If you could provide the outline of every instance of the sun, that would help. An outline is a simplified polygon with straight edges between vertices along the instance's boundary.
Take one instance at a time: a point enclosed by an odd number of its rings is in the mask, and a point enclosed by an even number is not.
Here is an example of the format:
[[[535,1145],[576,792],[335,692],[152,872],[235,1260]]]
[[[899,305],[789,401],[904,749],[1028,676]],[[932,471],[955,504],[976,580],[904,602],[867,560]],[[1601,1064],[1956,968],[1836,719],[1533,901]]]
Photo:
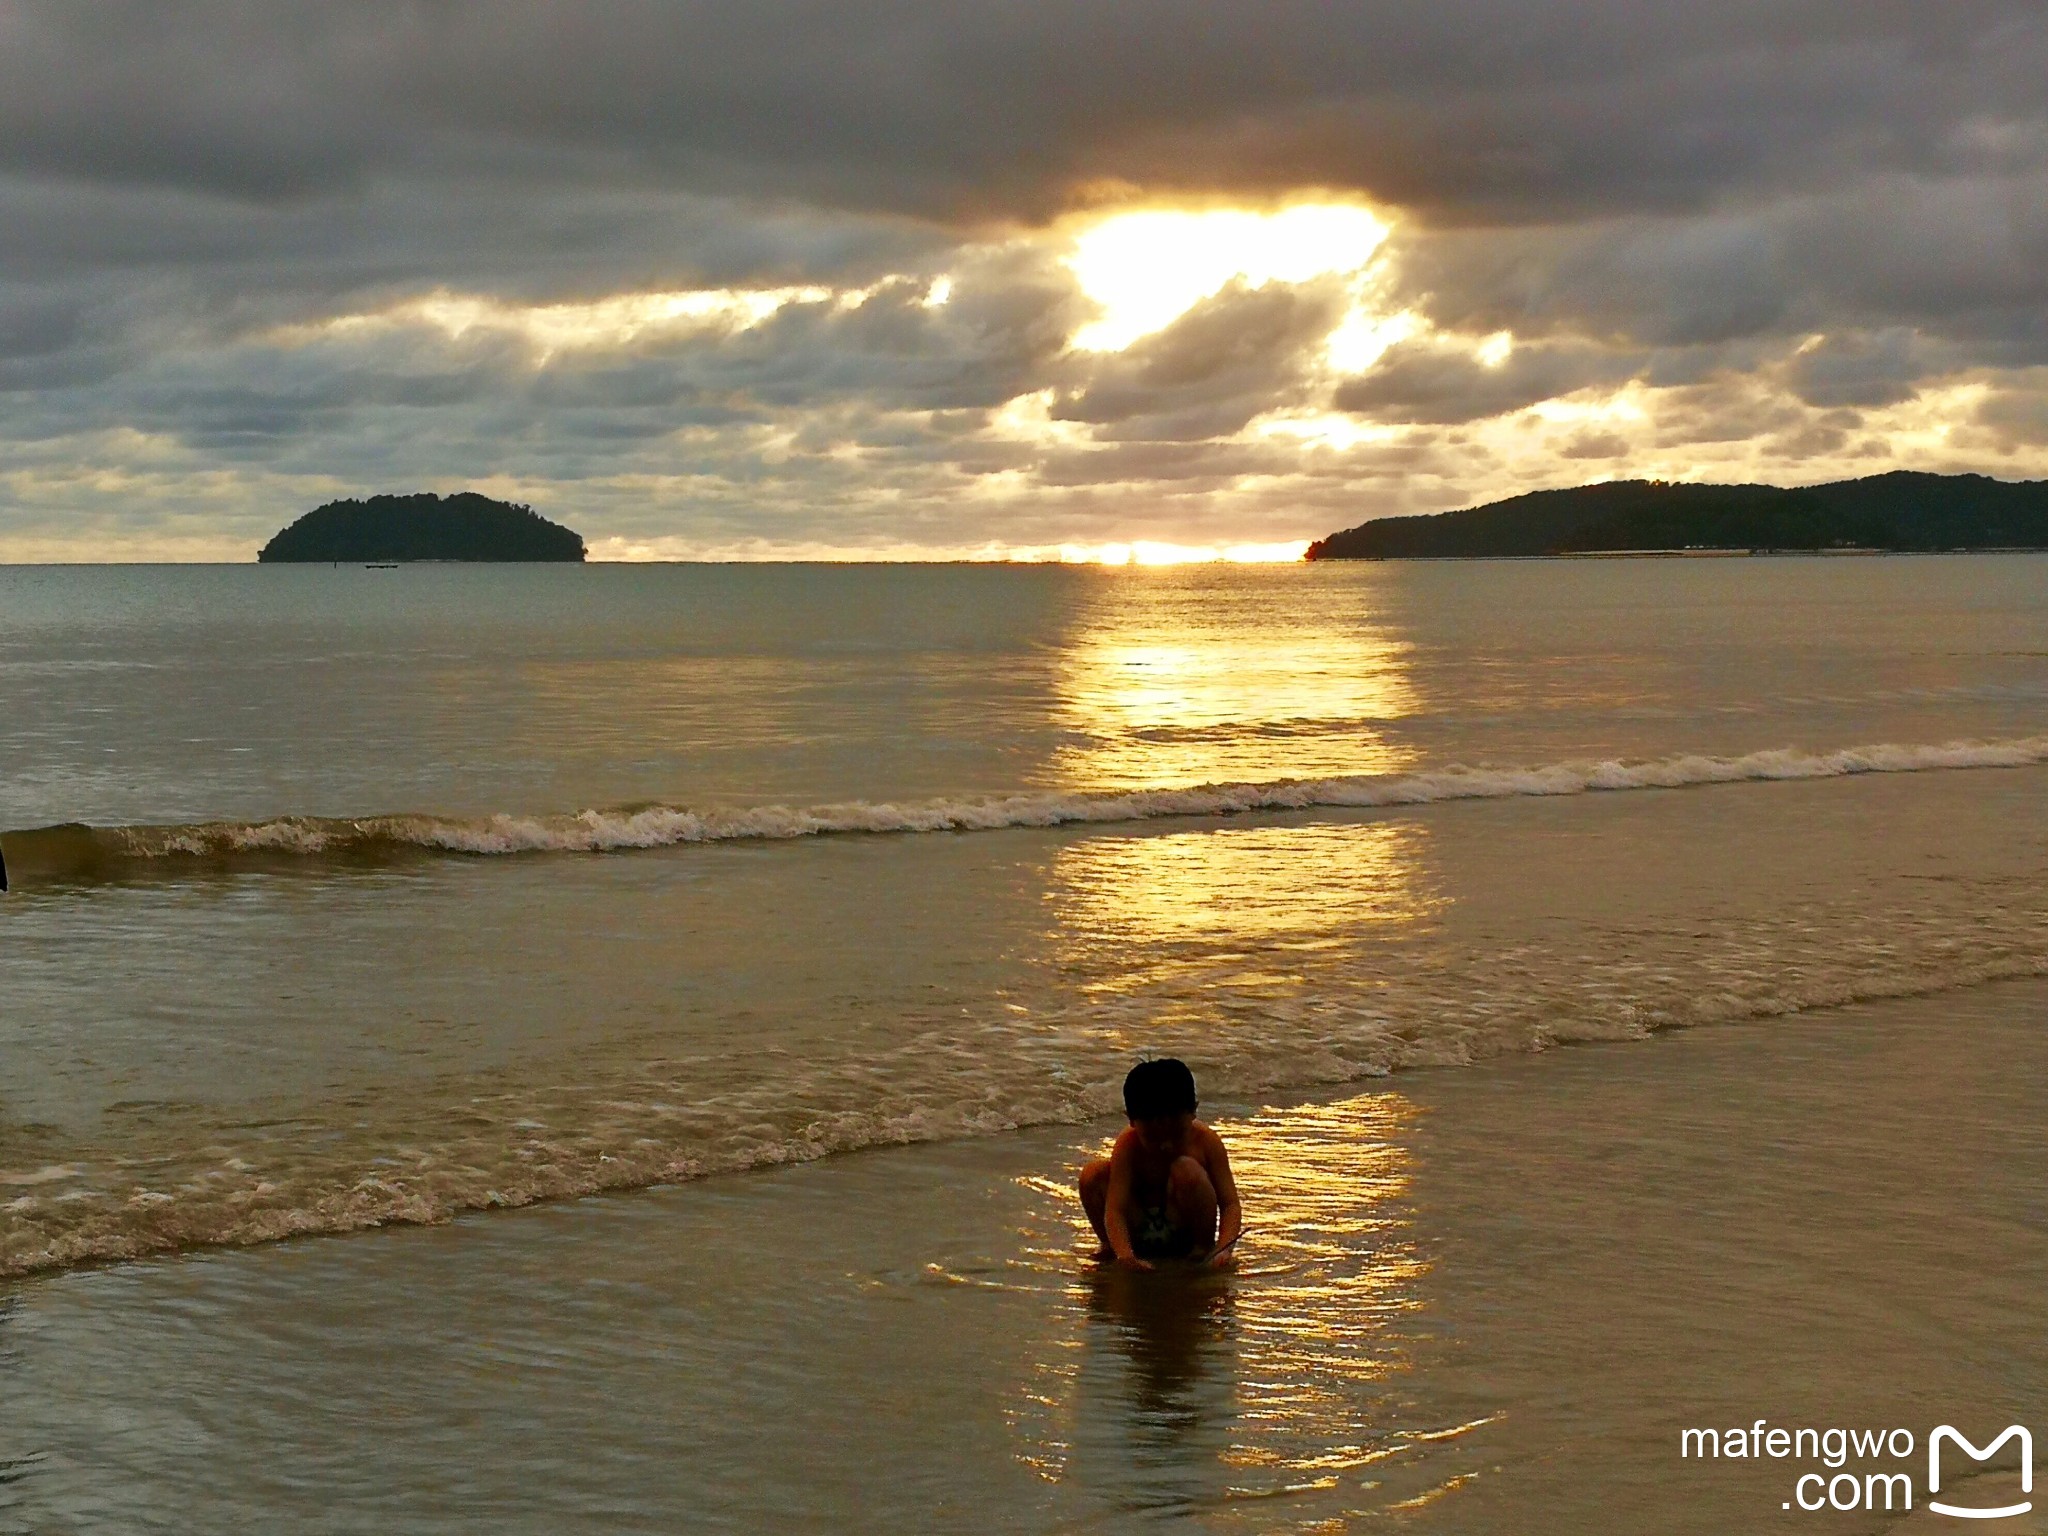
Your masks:
[[[1302,561],[1310,541],[1302,540],[1262,544],[1239,544],[1224,546],[1196,546],[1141,540],[1132,542],[1091,545],[1068,544],[1060,546],[1058,559],[1065,564],[1160,566],[1215,563],[1244,564],[1292,563]]]
[[[1266,212],[1232,209],[1143,209],[1111,214],[1076,233],[1067,263],[1084,293],[1100,307],[1101,315],[1074,335],[1070,345],[1086,351],[1116,351],[1163,327],[1237,278],[1256,288],[1270,282],[1299,283],[1324,275],[1361,272],[1385,240],[1390,227],[1367,208],[1346,203],[1300,203]]]

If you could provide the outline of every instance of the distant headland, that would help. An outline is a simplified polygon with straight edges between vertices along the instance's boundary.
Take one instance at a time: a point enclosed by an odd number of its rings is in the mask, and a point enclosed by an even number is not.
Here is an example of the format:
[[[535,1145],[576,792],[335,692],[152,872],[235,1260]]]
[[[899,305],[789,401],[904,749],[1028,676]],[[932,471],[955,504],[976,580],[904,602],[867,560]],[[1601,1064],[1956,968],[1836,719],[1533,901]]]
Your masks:
[[[1459,511],[1375,520],[1316,541],[1306,551],[1306,559],[1469,558],[1698,551],[1932,551],[2048,549],[2048,481],[2004,482],[1983,476],[1896,471],[1865,478],[1794,489],[1765,486],[1626,481],[1531,493]]]
[[[258,554],[259,563],[370,563],[426,561],[495,562],[582,562],[587,554],[582,536],[540,516],[529,506],[498,501],[471,491],[444,497],[431,493],[374,496],[365,500],[335,500],[306,513],[277,534]]]

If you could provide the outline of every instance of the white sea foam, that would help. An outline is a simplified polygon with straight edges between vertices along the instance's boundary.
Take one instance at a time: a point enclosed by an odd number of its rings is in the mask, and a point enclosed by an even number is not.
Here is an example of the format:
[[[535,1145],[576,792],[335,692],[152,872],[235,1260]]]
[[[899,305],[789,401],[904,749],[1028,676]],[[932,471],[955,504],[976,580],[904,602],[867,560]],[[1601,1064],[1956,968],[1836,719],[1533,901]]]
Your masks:
[[[1451,766],[1411,773],[1220,783],[1128,791],[1036,791],[1005,795],[696,809],[660,804],[553,815],[502,814],[464,819],[420,813],[354,818],[282,817],[263,821],[116,827],[70,825],[5,833],[3,854],[16,881],[97,881],[174,859],[372,857],[428,852],[489,856],[550,852],[595,853],[742,840],[784,840],[833,835],[899,835],[1224,816],[1274,810],[1395,807],[1452,801],[1561,796],[1748,782],[1813,780],[1855,775],[2021,767],[2048,763],[2048,734],[2011,739],[1864,745],[1818,753],[1783,747],[1734,756],[1687,754],[1651,759],[1580,760],[1530,767]]]
[[[1626,920],[1569,921],[1540,899],[1524,908],[1525,925],[1358,927],[1331,903],[1320,943],[1279,948],[1252,921],[1132,959],[1118,944],[1065,950],[1058,984],[1021,1005],[1005,990],[891,1010],[888,1028],[838,1029],[829,1016],[800,1050],[756,1050],[751,1030],[701,1029],[652,1058],[637,1044],[478,1079],[427,1074],[249,1119],[249,1107],[137,1103],[93,1145],[73,1144],[51,1127],[0,1156],[0,1277],[185,1248],[410,1222],[817,1158],[830,1153],[1113,1115],[1120,1079],[1135,1048],[1183,1055],[1213,1097],[1253,1098],[1578,1042],[1606,1041],[2048,974],[2048,919],[2032,854],[2032,822],[2010,860],[1984,862],[1980,824],[1969,876],[1928,880],[1914,843],[1884,878],[1797,896],[1799,860],[1746,878],[1731,865],[1728,906],[1708,922],[1673,921],[1639,899],[1664,883],[1648,861],[1621,856],[1599,910]],[[1269,985],[1275,956],[1300,974],[1286,986]],[[1946,825],[1931,817],[1921,830],[1950,846]]]
[[[840,1152],[993,1134],[1033,1125],[1084,1123],[1114,1114],[1121,1059],[1079,1062],[1080,1071],[1055,1075],[1027,1070],[993,1076],[980,1038],[957,1080],[908,1084],[879,1062],[812,1079],[778,1101],[743,1095],[685,1110],[628,1096],[625,1084],[602,1082],[552,1090],[551,1126],[519,1112],[520,1099],[493,1116],[489,1100],[421,1101],[397,1092],[375,1125],[352,1109],[349,1124],[297,1143],[264,1143],[266,1174],[220,1151],[241,1129],[217,1125],[203,1144],[160,1149],[150,1159],[166,1189],[136,1185],[133,1165],[61,1170],[99,1183],[39,1201],[33,1193],[0,1205],[0,1279],[169,1251],[449,1220],[462,1212],[522,1206],[807,1161]],[[1405,1068],[1458,1066],[1561,1042],[1637,1039],[1654,1031],[1782,1016],[1814,1008],[1917,995],[2048,972],[2036,922],[2032,941],[1976,943],[1958,931],[1936,932],[1929,952],[1895,956],[1888,965],[1743,988],[1698,987],[1610,1002],[1567,1024],[1537,998],[1516,1009],[1500,992],[1430,997],[1429,1014],[1464,1014],[1463,1028],[1411,1037],[1371,1011],[1327,1015],[1338,1034],[1300,1037],[1300,1020],[1277,1014],[1266,1040],[1235,1063],[1201,1061],[1205,1092],[1240,1098],[1378,1079]],[[922,1038],[909,1054],[927,1071],[934,1053]],[[400,1125],[408,1155],[383,1156]],[[12,1184],[55,1181],[51,1168]]]
[[[2002,740],[1875,744],[1818,753],[1783,747],[1734,756],[1687,754],[1647,760],[1606,759],[1509,768],[1453,766],[1413,773],[1227,783],[1121,792],[1035,792],[996,796],[702,810],[659,805],[552,816],[495,815],[470,821],[413,814],[349,820],[288,818],[257,823],[117,829],[115,853],[135,857],[275,852],[314,855],[386,844],[482,855],[629,850],[734,840],[783,840],[834,834],[905,834],[1112,823],[1296,809],[1391,807],[1463,800],[1556,796],[1748,782],[1813,780],[1861,774],[2023,767],[2048,762],[2048,735]]]

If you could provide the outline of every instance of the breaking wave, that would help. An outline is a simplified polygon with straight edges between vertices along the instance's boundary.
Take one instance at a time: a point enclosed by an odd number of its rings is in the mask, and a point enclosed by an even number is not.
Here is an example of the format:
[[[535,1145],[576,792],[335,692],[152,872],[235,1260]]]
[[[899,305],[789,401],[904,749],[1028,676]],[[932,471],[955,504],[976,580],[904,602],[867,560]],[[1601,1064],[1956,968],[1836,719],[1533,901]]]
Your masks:
[[[927,1019],[910,1045],[851,1059],[810,1059],[798,1080],[707,1087],[680,1061],[523,1087],[403,1084],[326,1109],[309,1105],[262,1125],[170,1115],[151,1144],[127,1147],[123,1156],[54,1145],[10,1172],[0,1146],[0,1279],[192,1249],[450,1220],[460,1214],[635,1189],[873,1148],[1000,1133],[1033,1125],[1088,1123],[1115,1114],[1129,1035],[1070,1019],[1006,1025],[997,1011],[949,1022]],[[1767,1018],[2048,974],[2048,912],[2015,904],[1991,923],[1953,912],[1878,912],[1845,924],[1840,913],[1796,908],[1728,933],[1715,953],[1661,956],[1653,968],[1622,952],[1563,955],[1545,984],[1532,987],[1515,954],[1473,957],[1409,977],[1359,976],[1312,1003],[1268,1006],[1256,1041],[1219,1029],[1183,1048],[1212,1098],[1331,1088],[1415,1068],[1465,1065],[1562,1044],[1640,1039],[1657,1032]]]
[[[466,820],[421,813],[348,818],[286,817],[263,821],[98,827],[74,824],[5,833],[0,848],[14,880],[58,883],[122,878],[163,862],[323,858],[369,860],[421,853],[491,856],[547,852],[594,853],[738,840],[783,840],[826,835],[958,832],[1231,815],[1272,810],[1393,807],[1465,800],[1555,796],[1733,783],[1812,780],[1863,774],[2020,767],[2048,763],[2048,734],[2003,740],[1854,746],[1820,753],[1782,747],[1735,756],[1688,754],[1645,760],[1586,760],[1517,768],[1451,766],[1422,772],[1226,783],[1114,792],[1047,791],[895,802],[852,801],[803,807],[775,804],[727,809],[697,809],[659,804],[551,815],[500,814]]]

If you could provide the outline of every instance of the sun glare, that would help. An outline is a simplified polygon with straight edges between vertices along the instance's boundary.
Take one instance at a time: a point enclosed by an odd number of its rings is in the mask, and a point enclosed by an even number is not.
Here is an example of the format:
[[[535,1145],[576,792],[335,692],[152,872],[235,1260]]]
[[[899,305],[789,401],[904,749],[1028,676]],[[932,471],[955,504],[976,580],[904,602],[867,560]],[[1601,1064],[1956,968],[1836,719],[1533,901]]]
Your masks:
[[[1141,210],[1110,215],[1077,235],[1068,262],[1085,294],[1101,308],[1101,316],[1075,334],[1071,345],[1085,351],[1116,351],[1163,327],[1237,278],[1255,287],[1272,282],[1300,283],[1322,275],[1352,273],[1364,268],[1388,235],[1388,227],[1365,208],[1341,204],[1302,204],[1268,213],[1238,210]]]
[[[1223,546],[1196,546],[1143,540],[1090,546],[1071,544],[1059,546],[1058,557],[1062,563],[1126,566],[1165,566],[1204,563],[1230,563],[1253,564],[1298,562],[1303,558],[1310,541],[1304,540],[1265,544],[1242,544]]]
[[[1497,368],[1505,364],[1512,355],[1514,340],[1512,331],[1502,330],[1488,335],[1475,349],[1474,356],[1484,367]]]
[[[1329,365],[1339,373],[1358,374],[1366,372],[1393,346],[1421,332],[1426,324],[1412,313],[1405,311],[1391,315],[1375,315],[1361,304],[1355,304],[1327,339],[1325,349]]]

